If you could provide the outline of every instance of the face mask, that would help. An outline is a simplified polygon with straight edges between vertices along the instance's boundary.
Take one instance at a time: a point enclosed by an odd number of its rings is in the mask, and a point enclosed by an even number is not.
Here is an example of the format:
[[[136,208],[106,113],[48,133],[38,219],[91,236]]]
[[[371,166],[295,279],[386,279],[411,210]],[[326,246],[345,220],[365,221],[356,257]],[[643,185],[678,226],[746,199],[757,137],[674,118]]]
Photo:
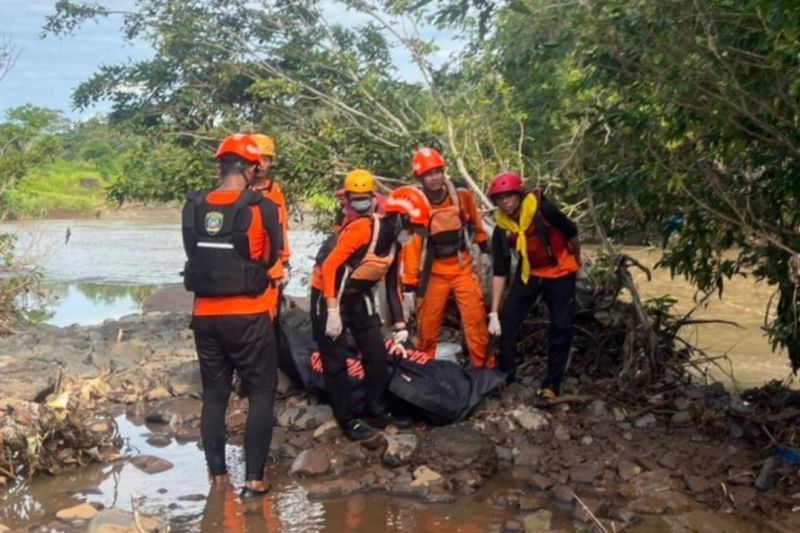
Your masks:
[[[413,237],[412,233],[407,230],[403,230],[397,235],[396,239],[399,244],[404,245],[410,243]]]
[[[372,199],[365,199],[361,200],[351,201],[349,205],[355,210],[360,213],[367,211],[372,205]]]

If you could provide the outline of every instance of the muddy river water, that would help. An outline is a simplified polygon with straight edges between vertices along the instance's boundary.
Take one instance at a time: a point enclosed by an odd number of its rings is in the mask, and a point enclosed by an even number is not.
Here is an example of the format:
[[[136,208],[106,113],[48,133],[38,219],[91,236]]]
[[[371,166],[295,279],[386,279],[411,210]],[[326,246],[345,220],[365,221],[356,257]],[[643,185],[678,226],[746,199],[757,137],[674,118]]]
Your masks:
[[[476,495],[451,504],[431,505],[379,495],[362,495],[322,502],[309,501],[301,483],[289,477],[282,467],[272,467],[273,492],[269,498],[244,504],[222,491],[209,490],[202,453],[196,442],[175,442],[158,448],[147,443],[145,438],[159,430],[120,414],[117,420],[121,434],[134,452],[159,456],[175,464],[171,470],[147,476],[128,463],[90,466],[55,477],[40,477],[0,494],[0,523],[13,527],[33,523],[48,524],[56,510],[85,501],[128,508],[132,497],[139,495],[145,510],[160,512],[170,518],[173,531],[465,531],[500,531],[515,512],[493,507],[487,498],[495,489],[523,486],[530,472],[520,469],[503,471]],[[49,290],[44,297],[29,296],[28,304],[43,307],[43,320],[58,325],[91,324],[139,311],[144,300],[162,285],[178,283],[183,257],[178,222],[169,220],[54,220],[0,225],[0,232],[15,232],[19,237],[18,249],[25,258],[43,267]],[[712,355],[728,355],[723,362],[727,385],[745,387],[787,377],[790,371],[785,353],[773,353],[760,329],[769,295],[768,287],[758,285],[749,279],[737,279],[727,285],[723,299],[715,298],[696,316],[736,321],[741,327],[714,324],[684,333]],[[315,233],[292,231],[293,277],[287,293],[303,297],[313,256],[320,239]],[[678,299],[681,310],[691,308],[694,292],[686,282],[671,279],[665,271],[656,271],[652,282],[640,284],[645,296],[670,295]],[[574,529],[567,511],[553,507],[552,528]],[[660,517],[638,524],[632,531],[671,531]],[[625,250],[647,265],[657,260],[657,251],[633,248]],[[240,447],[230,445],[231,465],[239,465]],[[231,472],[240,485],[241,472]],[[722,371],[708,367],[718,377]]]

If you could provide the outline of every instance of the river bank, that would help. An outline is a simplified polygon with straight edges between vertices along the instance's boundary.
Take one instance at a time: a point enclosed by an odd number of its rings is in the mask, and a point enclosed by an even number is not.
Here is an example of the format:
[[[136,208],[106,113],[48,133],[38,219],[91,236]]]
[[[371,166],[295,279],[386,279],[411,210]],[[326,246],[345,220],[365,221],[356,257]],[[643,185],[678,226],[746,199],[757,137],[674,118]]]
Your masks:
[[[292,487],[294,498],[338,506],[369,500],[423,502],[438,509],[473,507],[479,530],[528,531],[600,529],[593,516],[609,531],[688,531],[796,531],[800,522],[792,510],[800,493],[797,470],[769,459],[773,452],[764,453],[763,412],[734,413],[739,401],[717,385],[667,384],[651,396],[649,406],[634,409],[598,395],[596,388],[575,378],[568,381],[565,401],[547,411],[529,407],[535,378],[531,375],[484,401],[465,422],[436,429],[420,424],[404,432],[389,427],[380,439],[364,444],[349,443],[336,427],[329,408],[293,389],[288,379],[281,379],[270,470],[277,483],[274,498],[284,498],[280,488]],[[33,326],[0,341],[4,454],[13,449],[21,453],[11,463],[23,474],[26,466],[57,473],[56,480],[92,466],[73,467],[92,461],[108,464],[112,471],[133,470],[141,477],[152,477],[136,506],[140,515],[153,514],[174,530],[198,531],[215,495],[209,491],[198,446],[200,410],[200,380],[187,313],[153,312],[109,321],[97,326]],[[38,512],[19,515],[11,501],[26,489],[7,477],[0,523],[33,532],[43,525],[57,531],[98,531],[98,520],[56,518],[65,495],[38,504]],[[55,420],[72,419],[86,449],[97,448],[97,454],[76,457],[68,437],[48,434]],[[228,427],[234,442],[241,437],[247,405],[235,396],[228,413]],[[68,503],[108,507],[111,501],[96,495],[100,480],[72,495]],[[181,458],[191,450],[192,466],[177,464],[169,446],[182,446]],[[459,530],[441,523],[438,528],[416,522],[417,531]],[[127,494],[113,505],[131,511]],[[193,470],[190,481],[182,477],[181,468]],[[303,323],[302,311],[296,310],[295,323]],[[362,530],[372,530],[381,524],[365,524]]]

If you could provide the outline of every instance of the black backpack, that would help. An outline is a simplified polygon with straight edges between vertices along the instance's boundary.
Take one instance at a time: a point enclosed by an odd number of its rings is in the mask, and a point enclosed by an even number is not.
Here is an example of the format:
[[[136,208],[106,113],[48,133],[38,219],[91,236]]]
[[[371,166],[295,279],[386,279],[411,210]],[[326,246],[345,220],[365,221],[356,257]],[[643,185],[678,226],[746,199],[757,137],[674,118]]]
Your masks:
[[[267,218],[273,215],[263,208],[266,204],[260,192],[244,191],[234,203],[223,205],[210,204],[207,200],[208,192],[196,192],[188,194],[182,215],[182,230],[184,247],[187,257],[183,273],[185,289],[200,297],[247,295],[255,296],[264,292],[269,284],[267,263],[260,259],[251,259],[248,231],[252,223],[252,205],[262,206],[262,218],[266,230],[271,221]],[[280,244],[269,240],[270,254]],[[270,237],[274,233],[268,230]]]

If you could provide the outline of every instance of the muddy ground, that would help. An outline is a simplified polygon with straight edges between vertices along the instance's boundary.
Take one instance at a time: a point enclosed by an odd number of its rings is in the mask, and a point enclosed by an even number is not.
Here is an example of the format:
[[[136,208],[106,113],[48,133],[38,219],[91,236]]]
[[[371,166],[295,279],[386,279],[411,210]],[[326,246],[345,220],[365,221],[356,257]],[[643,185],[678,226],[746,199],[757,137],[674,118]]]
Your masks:
[[[800,479],[797,468],[774,459],[774,450],[764,446],[763,426],[719,385],[666,385],[652,394],[650,406],[632,408],[597,395],[597,389],[575,378],[569,379],[562,402],[544,411],[529,406],[536,376],[527,376],[484,401],[467,420],[454,426],[434,428],[419,424],[408,430],[388,429],[378,438],[366,443],[350,443],[343,437],[326,405],[316,405],[283,376],[280,382],[271,458],[287,465],[292,476],[303,479],[310,499],[326,499],[366,492],[378,492],[440,504],[474,493],[500,470],[520,467],[530,473],[525,488],[499,489],[489,497],[493,506],[515,510],[517,518],[504,524],[507,531],[548,531],[551,526],[544,509],[555,504],[571,510],[575,530],[622,531],[653,515],[666,515],[672,531],[800,531]],[[149,312],[90,327],[36,325],[0,340],[0,482],[8,487],[27,474],[55,474],[92,462],[139,461],[143,470],[164,468],[158,457],[124,457],[112,414],[123,406],[130,415],[167,425],[162,438],[199,439],[201,382],[187,313]],[[66,531],[106,531],[110,512],[85,509],[62,513],[49,527]],[[228,428],[232,439],[240,439],[246,416],[246,403],[234,395],[228,414]],[[124,518],[131,530],[164,528],[164,521],[151,521],[143,528],[129,512]]]

